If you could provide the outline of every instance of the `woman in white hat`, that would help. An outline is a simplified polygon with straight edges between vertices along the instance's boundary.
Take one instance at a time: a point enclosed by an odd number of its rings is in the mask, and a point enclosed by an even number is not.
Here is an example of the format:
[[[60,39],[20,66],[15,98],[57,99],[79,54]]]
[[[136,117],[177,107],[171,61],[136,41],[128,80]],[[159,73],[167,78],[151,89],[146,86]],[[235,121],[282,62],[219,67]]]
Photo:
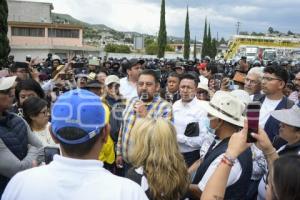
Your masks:
[[[288,142],[287,144],[276,151],[268,137],[262,129],[258,134],[252,134],[258,140],[257,145],[264,153],[267,160],[268,160],[269,168],[272,164],[274,160],[276,160],[280,155],[280,157],[284,155],[296,154],[300,155],[300,109],[299,105],[295,105],[289,109],[273,111],[270,115],[280,122],[279,136]],[[258,200],[265,199],[266,197],[266,181],[267,177],[265,176],[261,181],[259,185],[258,192]]]
[[[285,199],[298,200],[300,196],[299,193],[299,174],[297,170],[299,171],[300,157],[300,107],[296,105],[290,109],[273,111],[270,115],[281,122],[279,133],[281,137],[287,141],[287,145],[276,151],[264,130],[260,128],[258,134],[252,132],[252,136],[257,139],[256,146],[262,150],[269,164],[269,168],[271,171],[269,177],[265,176],[261,181],[259,187],[259,193],[257,198],[258,200],[263,199]],[[205,199],[209,199],[212,197],[218,197],[222,198],[224,194],[226,182],[231,169],[225,165],[219,165],[209,181],[202,196]],[[250,146],[246,142],[247,129],[245,128],[239,133],[237,133],[230,139],[227,151],[236,156],[243,152],[245,148]],[[268,184],[266,184],[266,179],[270,180]]]
[[[216,139],[210,147],[205,155],[201,164],[196,173],[193,183],[190,187],[192,195],[199,199],[210,177],[211,177],[218,165],[222,162],[232,166],[227,185],[224,199],[244,199],[249,184],[252,171],[252,160],[251,151],[249,148],[234,160],[233,155],[226,151],[230,137],[234,132],[238,132],[244,125],[244,120],[243,113],[245,109],[245,104],[229,92],[221,91],[217,91],[212,98],[210,102],[203,101],[203,107],[208,113],[210,117],[210,127],[216,135]]]

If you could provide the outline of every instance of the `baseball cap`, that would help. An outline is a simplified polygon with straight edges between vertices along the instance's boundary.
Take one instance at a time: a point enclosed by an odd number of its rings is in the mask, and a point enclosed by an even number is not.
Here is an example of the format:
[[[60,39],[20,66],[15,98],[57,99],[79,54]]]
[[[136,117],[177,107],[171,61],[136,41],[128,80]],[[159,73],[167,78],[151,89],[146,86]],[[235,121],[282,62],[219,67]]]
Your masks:
[[[120,84],[120,79],[115,75],[110,75],[106,78],[105,83],[106,87],[107,86],[111,84],[111,83],[115,83]]]
[[[141,59],[140,59],[133,58],[129,60],[130,67],[134,66],[138,64],[139,64],[143,65],[145,61]]]
[[[16,78],[16,76],[11,76],[13,77],[4,77],[0,78],[0,91],[5,90],[6,90],[12,87],[15,82]]]
[[[105,110],[99,97],[91,92],[83,89],[76,89],[65,93],[60,96],[57,100],[53,106],[51,123],[52,125],[52,131],[56,138],[60,141],[66,144],[80,144],[85,142],[91,139],[95,136],[100,133],[101,128],[105,126]],[[86,135],[81,138],[73,140],[66,139],[59,135],[58,131],[65,127],[71,127],[78,128],[86,132]]]
[[[207,67],[207,63],[200,63],[197,67],[199,71],[200,69],[203,70]]]

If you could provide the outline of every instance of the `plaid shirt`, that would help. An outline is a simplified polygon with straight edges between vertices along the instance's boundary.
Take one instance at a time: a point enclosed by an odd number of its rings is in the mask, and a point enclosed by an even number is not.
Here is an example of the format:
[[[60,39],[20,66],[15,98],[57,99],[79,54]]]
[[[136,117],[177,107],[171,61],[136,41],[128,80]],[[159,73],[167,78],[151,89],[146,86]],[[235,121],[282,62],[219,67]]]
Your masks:
[[[134,106],[137,101],[139,101],[140,100],[136,97],[135,97],[130,100],[129,100],[125,109],[123,113],[123,120],[121,128],[119,134],[117,146],[117,155],[119,156],[123,155],[122,156],[125,161],[128,161],[128,150],[130,135],[131,130],[137,118],[138,119],[142,117],[138,116],[134,110]],[[148,112],[147,117],[152,118],[158,118],[160,117],[173,121],[172,106],[171,104],[161,98],[161,97],[158,96],[153,99],[153,101],[147,104],[146,103],[147,110]]]

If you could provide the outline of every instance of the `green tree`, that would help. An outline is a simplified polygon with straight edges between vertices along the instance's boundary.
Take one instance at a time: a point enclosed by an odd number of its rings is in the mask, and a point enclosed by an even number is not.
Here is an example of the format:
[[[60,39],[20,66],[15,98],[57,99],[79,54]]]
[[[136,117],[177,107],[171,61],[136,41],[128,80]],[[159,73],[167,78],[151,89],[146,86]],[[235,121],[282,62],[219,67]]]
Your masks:
[[[269,33],[272,34],[274,33],[274,29],[271,27],[269,27],[268,30]]]
[[[161,5],[161,10],[160,25],[158,37],[158,42],[157,40],[158,46],[158,50],[157,54],[158,58],[160,58],[164,57],[165,50],[167,42],[166,21],[165,23],[165,0],[162,0]]]
[[[154,43],[151,43],[145,47],[145,50],[146,54],[151,55],[157,55],[158,50],[158,46],[157,43],[153,42]]]
[[[174,52],[175,50],[175,48],[168,44],[167,43],[166,48],[165,50],[169,52]]]
[[[211,48],[211,58],[215,58],[217,54],[217,43],[218,43],[216,39],[214,38],[212,41],[211,46],[212,50]]]
[[[207,55],[211,57],[212,58],[213,58],[212,53],[212,39],[211,34],[210,23],[209,25],[207,39]]]
[[[205,24],[204,28],[203,41],[202,45],[201,58],[203,59],[207,54],[207,18],[205,18]]]
[[[196,46],[197,48],[196,41],[196,37],[195,35],[194,46],[194,53],[193,51],[194,55],[194,60],[198,59],[197,58],[197,50]]]
[[[186,19],[185,26],[185,30],[184,45],[184,56],[183,54],[184,59],[189,59],[190,51],[190,34],[189,21],[189,17],[188,6],[187,8]]]
[[[7,1],[5,0],[0,0],[0,67],[4,66],[6,64],[8,56],[10,52],[10,50],[9,41],[7,37],[8,27],[7,21],[8,15],[8,8]]]

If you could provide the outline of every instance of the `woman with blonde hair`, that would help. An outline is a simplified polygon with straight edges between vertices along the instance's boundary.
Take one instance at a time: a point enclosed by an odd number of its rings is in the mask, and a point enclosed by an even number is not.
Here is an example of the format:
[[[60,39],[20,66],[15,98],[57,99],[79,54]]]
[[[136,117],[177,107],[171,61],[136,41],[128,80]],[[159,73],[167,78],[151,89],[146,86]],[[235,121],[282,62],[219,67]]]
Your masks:
[[[179,199],[185,195],[189,185],[189,177],[183,157],[180,153],[176,137],[176,130],[170,122],[162,118],[154,119],[148,119],[137,120],[131,132],[132,136],[130,143],[132,147],[129,153],[129,159],[134,167],[129,170],[126,177],[138,183],[144,190],[149,198],[150,199],[160,200]]]

